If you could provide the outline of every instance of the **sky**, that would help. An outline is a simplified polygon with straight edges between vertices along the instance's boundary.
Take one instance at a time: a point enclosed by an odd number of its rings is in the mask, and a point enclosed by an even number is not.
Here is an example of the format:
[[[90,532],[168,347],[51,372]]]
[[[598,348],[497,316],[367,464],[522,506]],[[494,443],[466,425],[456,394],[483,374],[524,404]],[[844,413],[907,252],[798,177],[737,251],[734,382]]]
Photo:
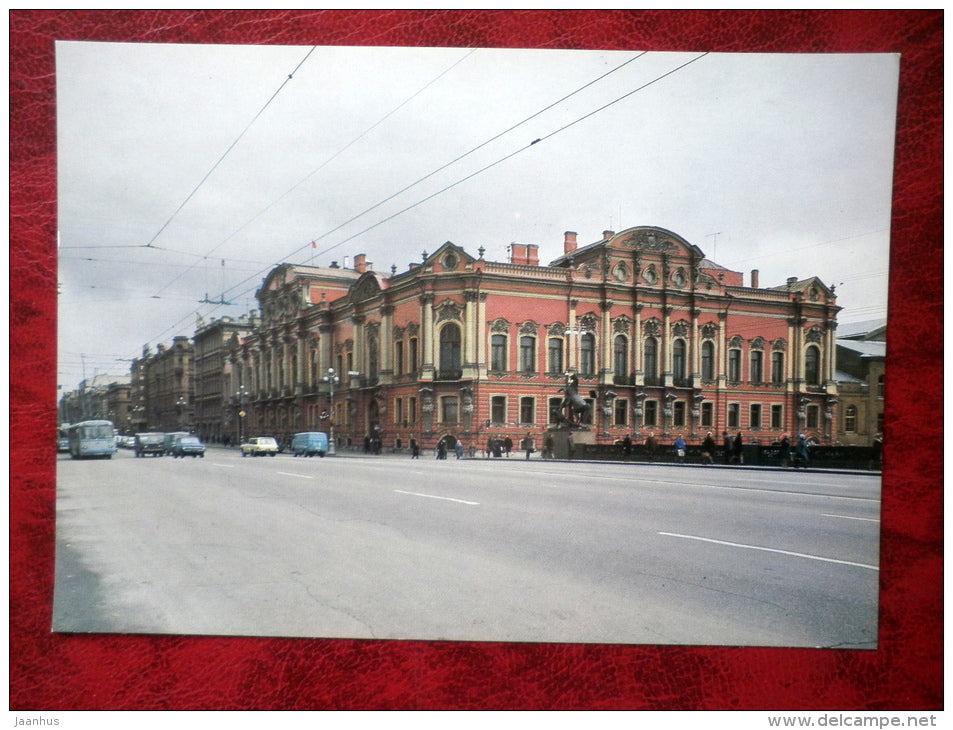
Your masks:
[[[892,54],[723,54],[616,51],[198,45],[58,42],[56,48],[59,252],[58,384],[67,391],[96,376],[125,374],[143,348],[193,334],[197,318],[237,317],[256,308],[255,292],[270,269],[283,262],[342,266],[363,252],[379,273],[402,272],[448,240],[489,260],[506,261],[511,242],[538,244],[542,264],[562,256],[564,231],[577,231],[580,246],[633,226],[660,226],[698,246],[710,260],[735,271],[758,269],[762,288],[816,275],[837,291],[841,323],[886,318],[890,217],[899,56]]]

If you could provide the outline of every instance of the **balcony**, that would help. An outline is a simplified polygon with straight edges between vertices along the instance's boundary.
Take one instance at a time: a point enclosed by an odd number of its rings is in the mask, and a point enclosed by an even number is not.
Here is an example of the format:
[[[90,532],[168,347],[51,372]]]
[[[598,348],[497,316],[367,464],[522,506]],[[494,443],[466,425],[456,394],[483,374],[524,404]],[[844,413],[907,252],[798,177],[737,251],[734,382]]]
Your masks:
[[[435,380],[440,381],[449,381],[460,380],[462,377],[462,369],[448,369],[442,368],[435,371]]]

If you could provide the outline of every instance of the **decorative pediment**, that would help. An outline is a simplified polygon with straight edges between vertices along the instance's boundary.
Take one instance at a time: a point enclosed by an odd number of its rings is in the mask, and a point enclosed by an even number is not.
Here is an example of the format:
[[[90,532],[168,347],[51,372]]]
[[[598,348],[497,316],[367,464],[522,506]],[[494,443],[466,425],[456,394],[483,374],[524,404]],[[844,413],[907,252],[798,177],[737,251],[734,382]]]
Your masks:
[[[496,334],[506,334],[509,332],[510,324],[508,321],[502,318],[498,318],[491,323],[490,328],[490,332]]]
[[[448,298],[435,307],[436,317],[437,322],[448,320],[453,320],[458,321],[462,319],[463,307],[458,303]]]
[[[642,327],[643,335],[649,337],[659,337],[662,331],[662,322],[656,318],[652,318],[645,321]]]
[[[372,272],[366,272],[351,286],[349,295],[352,302],[356,303],[373,298],[379,295],[381,291],[381,287],[376,275]]]

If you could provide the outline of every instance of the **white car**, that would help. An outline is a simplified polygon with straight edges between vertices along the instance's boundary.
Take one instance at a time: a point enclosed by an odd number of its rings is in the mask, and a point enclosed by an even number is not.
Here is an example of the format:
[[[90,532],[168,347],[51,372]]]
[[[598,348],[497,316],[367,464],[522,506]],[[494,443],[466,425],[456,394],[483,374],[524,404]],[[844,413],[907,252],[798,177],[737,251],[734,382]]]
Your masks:
[[[240,445],[242,457],[249,456],[264,456],[266,455],[274,457],[278,452],[279,448],[276,439],[272,437],[254,437],[245,442]]]

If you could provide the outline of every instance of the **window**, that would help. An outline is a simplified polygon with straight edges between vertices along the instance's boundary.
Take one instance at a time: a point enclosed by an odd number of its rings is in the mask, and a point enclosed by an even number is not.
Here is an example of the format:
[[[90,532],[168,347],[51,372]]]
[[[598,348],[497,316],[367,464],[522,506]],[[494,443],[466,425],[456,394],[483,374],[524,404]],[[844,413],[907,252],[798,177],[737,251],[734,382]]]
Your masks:
[[[409,398],[407,414],[407,419],[410,424],[416,423],[417,417],[417,399],[415,396]]]
[[[710,341],[706,341],[702,343],[701,354],[701,376],[703,380],[710,381],[714,380],[714,355],[715,351],[714,344]]]
[[[673,369],[673,376],[676,382],[681,382],[685,380],[686,376],[686,345],[684,340],[680,339],[676,339],[673,344],[672,353],[673,359],[672,363]]]
[[[658,374],[658,344],[656,338],[650,337],[644,341],[643,356],[643,363],[644,375],[647,383],[653,383],[657,380]]]
[[[806,424],[807,428],[818,428],[819,424],[819,407],[816,405],[808,405],[806,409]]]
[[[624,426],[628,424],[628,400],[623,398],[616,398],[613,403],[614,413],[614,418],[613,423],[617,426]]]
[[[394,404],[395,402],[394,415],[394,421],[395,425],[399,426],[404,420],[404,400],[401,398],[396,398]]]
[[[374,334],[370,334],[367,339],[368,356],[368,363],[367,374],[370,379],[375,379],[378,377],[379,359],[378,338]]]
[[[761,429],[762,425],[762,404],[751,404],[749,411],[749,427],[752,429]]]
[[[771,429],[779,430],[783,428],[783,406],[778,404],[771,405]]]
[[[844,431],[850,433],[856,433],[857,427],[857,407],[852,405],[846,408],[844,414]]]
[[[658,405],[657,401],[651,400],[646,400],[644,403],[644,425],[649,426],[657,426],[658,422]]]
[[[763,382],[763,363],[764,355],[763,351],[757,350],[753,350],[750,355],[750,382],[755,383],[759,383]]]
[[[416,374],[419,370],[419,357],[418,338],[414,337],[409,340],[409,345],[410,365],[409,372],[412,374]]]
[[[456,396],[441,396],[441,421],[447,423],[453,423],[458,421],[458,400]]]
[[[520,423],[525,424],[531,424],[535,422],[535,399],[532,397],[520,397]]]
[[[399,376],[403,374],[404,370],[404,344],[402,340],[395,343],[395,375]]]
[[[595,374],[595,337],[590,333],[584,333],[580,339],[580,374],[590,376]]]
[[[580,416],[580,423],[586,425],[592,425],[595,411],[595,403],[593,398],[584,398],[584,400],[589,407],[585,413]]]
[[[684,427],[686,424],[686,403],[683,401],[676,401],[673,405],[673,425],[676,427]]]
[[[493,396],[491,399],[491,421],[494,423],[501,424],[506,422],[506,401],[505,396]]]
[[[628,345],[627,338],[622,335],[617,335],[614,340],[613,349],[613,362],[614,374],[616,378],[625,378],[628,373]]]
[[[728,353],[728,381],[736,383],[741,381],[741,351],[737,349],[731,349]]]
[[[713,427],[713,403],[709,402],[703,402],[701,405],[701,426],[709,428]]]
[[[730,428],[740,428],[740,404],[736,403],[729,403],[727,411],[727,426]]]
[[[563,340],[560,338],[550,338],[548,341],[548,372],[553,373],[559,373],[563,372]]]
[[[784,352],[776,351],[771,354],[771,382],[774,384],[784,384]]]
[[[519,341],[520,345],[520,372],[528,373],[536,371],[536,338],[529,336],[521,336]]]
[[[493,371],[507,371],[506,354],[506,336],[501,334],[495,334],[491,336],[491,364],[490,369]]]
[[[459,378],[461,374],[461,344],[460,329],[458,325],[451,323],[444,326],[440,332],[440,377],[445,378]]]
[[[820,351],[818,347],[812,345],[808,347],[805,353],[805,379],[808,385],[820,385]]]
[[[562,398],[550,398],[548,402],[549,404],[549,423],[557,423],[557,414],[561,414]]]

